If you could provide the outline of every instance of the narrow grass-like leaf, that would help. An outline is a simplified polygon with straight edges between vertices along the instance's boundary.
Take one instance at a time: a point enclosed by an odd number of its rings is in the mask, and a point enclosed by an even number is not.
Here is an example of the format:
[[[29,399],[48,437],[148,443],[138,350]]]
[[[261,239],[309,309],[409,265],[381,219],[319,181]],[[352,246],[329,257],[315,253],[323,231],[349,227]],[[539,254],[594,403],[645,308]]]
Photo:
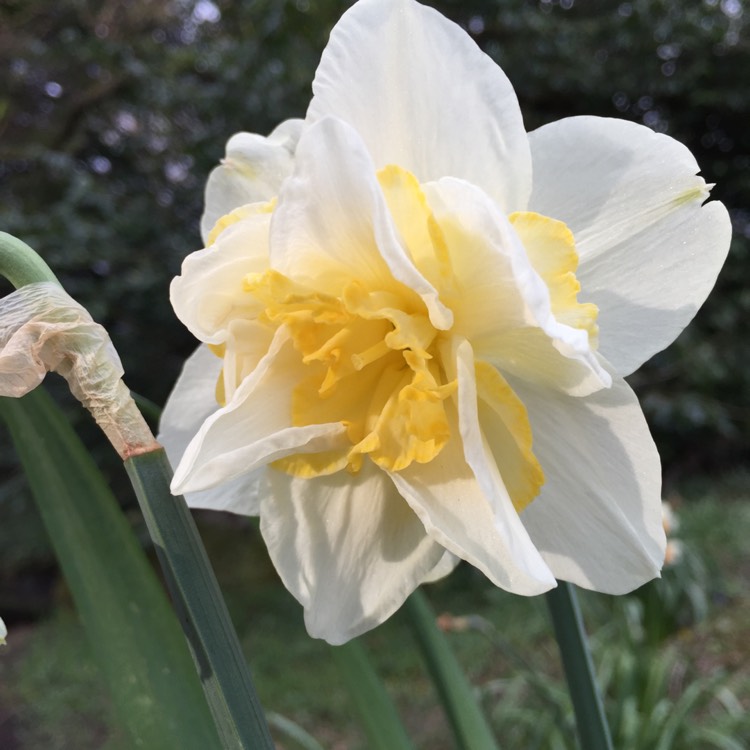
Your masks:
[[[274,746],[245,659],[214,574],[190,512],[183,498],[173,496],[169,489],[172,472],[164,451],[160,449],[131,457],[124,462],[137,495],[179,617],[190,644],[204,690],[225,750],[273,750]]]
[[[459,747],[465,750],[497,750],[497,743],[473,692],[472,688],[442,633],[436,625],[435,614],[423,592],[418,589],[406,601],[404,609],[442,702]]]
[[[7,422],[35,499],[98,662],[109,685],[116,710],[135,747],[153,749],[208,750],[221,747],[180,626],[157,579],[108,486],[59,409],[41,387],[21,399],[0,398],[0,414]]]
[[[404,728],[393,704],[381,680],[376,673],[362,645],[356,640],[332,649],[333,656],[339,670],[346,683],[357,713],[368,740],[368,747],[372,750],[413,750],[413,746]]]
[[[747,750],[747,746],[744,742],[733,738],[716,730],[708,728],[701,728],[694,733],[695,747],[713,747],[719,750]],[[698,745],[699,741],[702,744]]]
[[[612,750],[613,746],[600,694],[597,685],[587,639],[575,591],[572,585],[566,582],[560,581],[557,587],[545,595],[547,600],[575,713],[579,739],[582,750]]]
[[[325,750],[320,743],[300,726],[286,717],[274,712],[265,712],[269,725],[275,729],[295,744],[301,750]]]
[[[656,750],[671,750],[675,745],[675,741],[689,714],[698,708],[700,701],[710,695],[714,687],[719,684],[720,678],[712,680],[698,680],[689,685],[679,699],[673,706],[669,718],[665,723]]]

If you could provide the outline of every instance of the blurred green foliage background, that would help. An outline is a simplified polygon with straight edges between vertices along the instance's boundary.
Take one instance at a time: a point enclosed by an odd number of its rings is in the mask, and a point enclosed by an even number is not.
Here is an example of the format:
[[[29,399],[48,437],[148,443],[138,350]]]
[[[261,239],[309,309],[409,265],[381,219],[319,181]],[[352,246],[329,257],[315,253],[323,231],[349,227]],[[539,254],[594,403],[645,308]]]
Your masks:
[[[107,327],[124,362],[128,384],[139,393],[163,404],[183,360],[196,344],[174,316],[168,301],[168,285],[185,255],[201,246],[198,230],[205,176],[223,155],[226,139],[238,130],[266,133],[284,118],[304,115],[317,62],[330,30],[350,2],[324,0],[5,0],[0,3],[0,228],[24,239],[45,257],[68,291]],[[688,473],[720,473],[747,460],[750,380],[747,328],[750,292],[746,284],[750,230],[750,78],[748,20],[742,0],[631,0],[441,0],[433,5],[463,26],[504,69],[516,87],[528,129],[568,115],[593,114],[631,119],[680,139],[695,153],[707,181],[717,183],[713,195],[727,204],[736,230],[732,251],[715,290],[695,322],[669,350],[657,356],[632,378],[662,453],[667,480],[678,481]],[[34,530],[6,435],[0,435],[0,472],[8,479],[0,490],[3,536],[11,540],[0,554],[9,571],[32,553]],[[71,408],[71,419],[96,443],[86,416]],[[103,463],[118,485],[118,468],[106,448]]]

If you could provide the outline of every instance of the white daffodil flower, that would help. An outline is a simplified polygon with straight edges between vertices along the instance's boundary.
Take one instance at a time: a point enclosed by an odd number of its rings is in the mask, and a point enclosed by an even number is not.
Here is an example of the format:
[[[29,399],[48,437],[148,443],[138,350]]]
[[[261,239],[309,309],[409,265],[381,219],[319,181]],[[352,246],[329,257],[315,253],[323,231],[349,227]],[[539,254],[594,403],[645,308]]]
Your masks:
[[[6,645],[7,629],[1,617],[0,619],[0,645]]]
[[[690,320],[712,287],[728,250],[731,226],[724,206],[712,201],[694,158],[682,144],[634,123],[593,117],[568,118],[526,134],[514,90],[505,75],[458,26],[411,0],[360,0],[336,24],[317,71],[307,118],[286,146],[290,158],[259,159],[247,190],[256,202],[237,204],[238,186],[209,180],[206,214],[220,218],[206,235],[207,248],[188,256],[170,291],[176,314],[203,344],[189,359],[164,412],[161,437],[176,468],[173,492],[187,492],[191,505],[257,515],[272,559],[286,586],[303,605],[309,633],[340,644],[385,620],[420,583],[445,575],[462,558],[509,592],[530,595],[547,591],[557,578],[609,593],[623,593],[658,575],[664,559],[659,458],[636,397],[622,378],[672,341]],[[252,148],[269,154],[279,145],[258,138]]]

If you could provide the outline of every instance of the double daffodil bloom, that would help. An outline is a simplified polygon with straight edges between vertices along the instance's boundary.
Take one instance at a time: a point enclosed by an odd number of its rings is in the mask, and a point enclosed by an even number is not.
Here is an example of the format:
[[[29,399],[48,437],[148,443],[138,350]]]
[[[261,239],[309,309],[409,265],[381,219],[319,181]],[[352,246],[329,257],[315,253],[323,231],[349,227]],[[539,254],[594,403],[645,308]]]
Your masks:
[[[410,0],[360,0],[335,26],[312,85],[314,94],[305,121],[288,121],[266,140],[245,134],[230,141],[227,158],[208,180],[204,248],[188,257],[170,292],[177,315],[203,344],[186,364],[164,413],[161,436],[176,467],[173,492],[187,492],[191,505],[260,516],[262,533],[282,581],[303,605],[309,633],[338,644],[387,619],[420,583],[440,578],[463,558],[504,589],[528,596],[546,591],[560,578],[611,594],[625,592],[658,575],[664,558],[659,458],[636,397],[622,378],[677,337],[712,288],[729,246],[730,226],[725,207],[713,201],[690,152],[676,141],[633,123],[592,117],[565,118],[527,135],[513,89],[502,71],[454,23]]]

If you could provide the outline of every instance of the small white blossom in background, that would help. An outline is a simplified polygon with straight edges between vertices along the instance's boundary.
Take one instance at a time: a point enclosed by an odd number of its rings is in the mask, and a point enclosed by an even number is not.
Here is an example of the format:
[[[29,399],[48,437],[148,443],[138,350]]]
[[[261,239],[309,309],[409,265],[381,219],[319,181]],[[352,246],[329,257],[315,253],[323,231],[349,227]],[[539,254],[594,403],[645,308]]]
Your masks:
[[[664,566],[667,567],[675,565],[683,558],[684,552],[684,545],[681,539],[668,538],[665,553]]]
[[[711,290],[729,248],[730,222],[724,206],[714,201],[691,153],[675,140],[630,122],[594,117],[567,118],[526,134],[515,93],[506,76],[457,25],[411,0],[360,0],[336,24],[317,71],[306,119],[285,122],[267,139],[243,133],[230,139],[225,162],[209,178],[202,229],[207,248],[189,255],[171,289],[173,308],[202,344],[187,363],[164,411],[161,437],[176,468],[173,492],[187,492],[191,505],[260,516],[262,533],[281,579],[304,607],[309,633],[340,644],[385,620],[419,584],[445,575],[463,558],[508,591],[530,595],[549,590],[558,578],[604,592],[624,593],[659,575],[665,553],[659,458],[636,397],[623,378],[677,337]]]
[[[0,645],[6,645],[7,629],[1,617],[0,619]]]
[[[679,522],[671,502],[667,501],[662,501],[662,521],[665,532],[667,536],[673,535],[679,529]]]
[[[684,547],[682,541],[674,537],[679,529],[679,520],[670,501],[662,501],[662,521],[667,540],[664,564],[666,567],[676,564],[682,557],[684,553]]]

